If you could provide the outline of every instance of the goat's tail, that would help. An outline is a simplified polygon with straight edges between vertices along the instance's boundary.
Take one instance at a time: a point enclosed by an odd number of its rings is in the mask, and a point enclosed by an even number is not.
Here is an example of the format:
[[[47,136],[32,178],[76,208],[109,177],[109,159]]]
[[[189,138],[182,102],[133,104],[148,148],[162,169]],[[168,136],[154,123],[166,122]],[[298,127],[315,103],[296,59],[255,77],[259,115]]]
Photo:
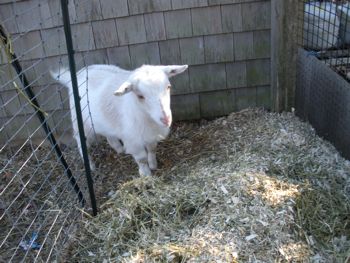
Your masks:
[[[54,79],[66,87],[70,89],[71,89],[71,79],[70,72],[68,68],[63,68],[58,71],[51,71],[50,69],[50,73],[53,79]]]

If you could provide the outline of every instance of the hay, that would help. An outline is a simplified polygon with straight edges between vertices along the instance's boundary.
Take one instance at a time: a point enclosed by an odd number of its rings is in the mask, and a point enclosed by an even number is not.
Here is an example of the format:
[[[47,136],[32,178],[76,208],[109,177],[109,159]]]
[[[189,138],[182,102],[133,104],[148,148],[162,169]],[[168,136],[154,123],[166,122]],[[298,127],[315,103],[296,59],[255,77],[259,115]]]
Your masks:
[[[350,223],[349,219],[350,211],[350,203],[346,201],[342,192],[335,190],[340,188],[332,188],[328,190],[316,187],[315,188],[307,189],[301,193],[296,202],[296,207],[298,214],[298,224],[302,226],[308,234],[311,234],[317,241],[321,242],[325,245],[330,242],[336,237],[342,237],[340,236],[350,237]]]
[[[0,262],[9,262],[11,258],[15,262],[21,261],[26,255],[26,261],[33,262],[37,256],[37,262],[45,262],[50,257],[54,258],[60,255],[63,249],[62,246],[66,237],[74,232],[76,222],[76,218],[80,216],[79,205],[77,201],[77,197],[67,179],[63,167],[52,150],[46,146],[40,147],[34,152],[32,147],[26,145],[14,156],[16,149],[16,145],[12,148],[7,147],[4,151],[0,152],[0,166],[6,169],[1,173],[0,188],[1,195],[0,214],[1,218],[0,237],[1,242],[6,241],[0,248]],[[38,249],[25,249],[21,246],[21,242],[28,242],[33,233],[37,233],[36,243],[40,245]],[[66,151],[65,156],[71,160],[76,155],[75,151]],[[78,171],[76,170],[75,176],[79,177]],[[80,170],[80,177],[83,173]]]
[[[350,163],[339,156],[333,146],[319,138],[308,124],[300,122],[292,113],[277,114],[256,110],[246,110],[215,121],[195,123],[181,123],[174,126],[171,136],[159,146],[158,153],[160,168],[152,178],[138,178],[137,170],[130,157],[119,157],[106,145],[100,145],[94,157],[100,165],[97,190],[106,201],[100,206],[100,213],[97,217],[84,219],[84,226],[70,251],[69,258],[76,262],[276,262],[284,261],[303,262],[311,261],[322,262],[345,261],[350,252],[349,229],[349,210]]]
[[[160,168],[151,178],[139,178],[136,165],[130,156],[117,155],[104,141],[94,147],[92,155],[98,168],[94,175],[96,194],[100,209],[99,215],[93,218],[87,214],[80,225],[76,224],[73,228],[78,228],[78,234],[63,232],[61,237],[71,236],[66,251],[58,251],[63,257],[62,262],[307,262],[344,262],[349,258],[350,246],[349,233],[350,163],[342,158],[331,144],[320,139],[309,125],[300,121],[291,113],[278,114],[257,110],[246,110],[212,121],[175,123],[170,137],[159,145],[157,156]],[[63,207],[72,208],[64,203],[55,203],[55,195],[61,191],[55,188],[55,179],[35,201],[40,205],[45,199],[52,200],[46,211]],[[81,161],[76,149],[65,148],[64,152],[75,174],[83,172]],[[57,161],[53,156],[41,169],[43,179]],[[23,156],[7,171],[11,175],[29,157]],[[53,241],[48,239],[39,259],[45,260]],[[25,165],[23,180],[37,167],[37,163]],[[5,252],[10,254],[18,244],[14,241]],[[41,154],[48,153],[44,147],[37,152],[38,160],[42,160]],[[37,184],[28,185],[28,192],[37,190]],[[25,223],[18,227],[22,234],[29,225]],[[54,177],[61,175],[59,169],[53,173]],[[72,224],[58,221],[57,225]],[[9,157],[4,153],[4,164]],[[7,229],[3,227],[1,233],[6,233]],[[49,225],[42,228],[45,233]],[[42,243],[42,235],[37,241]],[[3,259],[8,257],[2,252]],[[22,154],[31,154],[29,150]],[[67,211],[62,210],[62,217]]]

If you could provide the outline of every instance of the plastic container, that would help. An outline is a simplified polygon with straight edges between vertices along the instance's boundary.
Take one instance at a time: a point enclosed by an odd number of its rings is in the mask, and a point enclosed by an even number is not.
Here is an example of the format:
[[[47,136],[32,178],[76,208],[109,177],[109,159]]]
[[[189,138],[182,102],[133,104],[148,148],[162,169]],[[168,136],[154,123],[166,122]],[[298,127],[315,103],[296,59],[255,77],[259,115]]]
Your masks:
[[[340,21],[337,15],[337,9],[335,4],[331,3],[322,3],[315,1],[317,2],[312,2],[305,5],[304,29],[303,42],[304,46],[311,49],[316,50],[322,50],[331,48],[337,46],[339,34]]]
[[[339,6],[337,11],[340,19],[340,23],[339,36],[340,44],[343,45],[345,44],[348,45],[350,44],[350,5],[348,4],[344,4],[346,5]]]

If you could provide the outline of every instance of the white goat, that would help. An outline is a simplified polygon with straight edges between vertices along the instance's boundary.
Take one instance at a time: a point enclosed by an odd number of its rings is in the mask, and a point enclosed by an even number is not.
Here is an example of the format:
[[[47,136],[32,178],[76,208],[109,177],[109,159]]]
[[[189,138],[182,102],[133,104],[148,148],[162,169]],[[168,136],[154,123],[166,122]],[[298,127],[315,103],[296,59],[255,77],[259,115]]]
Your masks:
[[[89,105],[91,113],[90,119],[88,109],[82,110],[86,140],[88,147],[94,142],[94,137],[93,129],[99,135],[106,137],[109,144],[119,153],[124,151],[133,156],[138,165],[140,175],[151,175],[151,170],[157,169],[156,148],[158,142],[167,137],[172,120],[172,115],[170,107],[170,92],[171,86],[168,78],[183,72],[187,69],[187,65],[156,66],[144,65],[133,71],[128,71],[112,65],[92,65],[80,70],[77,74],[78,83],[82,109],[87,105],[89,98]],[[82,154],[72,91],[70,73],[67,71],[61,75],[51,73],[53,77],[70,90],[70,104],[74,135],[78,145],[81,156]],[[84,95],[88,86],[88,96]],[[84,84],[87,80],[88,85]]]

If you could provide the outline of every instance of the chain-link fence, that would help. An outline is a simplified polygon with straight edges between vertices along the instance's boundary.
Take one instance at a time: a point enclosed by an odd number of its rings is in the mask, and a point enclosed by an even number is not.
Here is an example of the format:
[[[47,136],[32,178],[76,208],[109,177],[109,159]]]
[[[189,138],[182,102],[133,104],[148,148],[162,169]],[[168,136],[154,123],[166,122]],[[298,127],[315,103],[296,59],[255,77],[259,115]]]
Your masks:
[[[52,70],[59,75],[70,70],[74,77],[73,48],[86,51],[74,54],[77,66],[81,68],[88,63],[90,42],[89,29],[82,32],[75,27],[71,35],[68,10],[81,10],[71,15],[73,22],[89,15],[93,8],[92,1],[63,1],[56,1],[13,1],[0,10],[1,65],[0,70],[0,226],[0,262],[14,262],[53,261],[59,256],[78,227],[77,218],[82,216],[82,208],[96,212],[96,207],[88,159],[85,151],[84,165],[76,147],[71,147],[75,142],[71,123],[77,121],[81,127],[86,120],[79,118],[81,112],[89,111],[89,105],[70,104],[68,100],[79,99],[78,94],[63,88],[49,75]],[[72,46],[72,37],[73,41],[84,36],[84,46]],[[75,105],[77,109],[77,120],[71,118],[70,110],[75,111]],[[80,95],[81,99],[87,95],[87,79],[82,85],[86,86],[86,92]]]
[[[299,11],[303,26],[301,41],[300,40],[301,45],[313,55],[328,65],[334,70],[348,80],[350,80],[350,1],[346,0],[316,1],[302,0],[303,5],[299,5],[304,9]]]

